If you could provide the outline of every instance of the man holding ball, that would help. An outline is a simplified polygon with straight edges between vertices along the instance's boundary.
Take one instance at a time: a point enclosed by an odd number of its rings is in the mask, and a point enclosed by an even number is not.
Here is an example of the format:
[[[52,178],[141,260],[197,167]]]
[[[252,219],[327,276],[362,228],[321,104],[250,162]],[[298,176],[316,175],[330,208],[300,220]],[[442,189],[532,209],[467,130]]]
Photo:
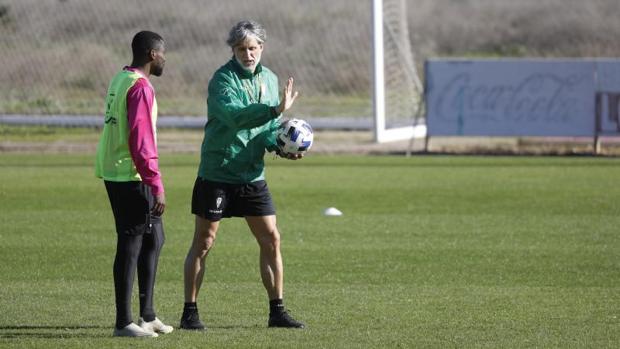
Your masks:
[[[293,77],[287,80],[280,101],[278,94],[278,81],[276,75],[260,63],[266,36],[265,31],[261,25],[252,21],[241,21],[231,29],[227,43],[232,48],[233,58],[215,72],[208,85],[208,120],[205,126],[205,134],[201,149],[201,159],[192,197],[192,212],[195,216],[195,228],[194,237],[186,258],[184,268],[185,303],[180,325],[181,329],[202,330],[206,328],[200,320],[196,302],[205,271],[205,260],[215,241],[221,218],[244,217],[260,248],[260,274],[269,299],[269,327],[304,328],[303,324],[293,319],[283,307],[283,266],[280,248],[280,234],[276,225],[275,208],[264,175],[264,156],[266,151],[274,151],[284,158],[297,159],[302,155],[285,154],[277,148],[274,131],[278,128],[280,115],[292,106],[298,94],[293,91]]]

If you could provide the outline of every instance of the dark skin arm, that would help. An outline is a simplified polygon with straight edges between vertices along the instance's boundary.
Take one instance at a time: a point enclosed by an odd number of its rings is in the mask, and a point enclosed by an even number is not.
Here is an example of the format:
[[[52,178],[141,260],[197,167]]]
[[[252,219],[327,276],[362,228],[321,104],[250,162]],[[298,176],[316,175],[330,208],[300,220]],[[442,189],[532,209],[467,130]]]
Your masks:
[[[154,196],[155,202],[153,207],[151,211],[151,214],[155,216],[159,216],[163,215],[165,208],[166,205],[165,200],[165,195],[162,191],[162,193],[155,195]]]

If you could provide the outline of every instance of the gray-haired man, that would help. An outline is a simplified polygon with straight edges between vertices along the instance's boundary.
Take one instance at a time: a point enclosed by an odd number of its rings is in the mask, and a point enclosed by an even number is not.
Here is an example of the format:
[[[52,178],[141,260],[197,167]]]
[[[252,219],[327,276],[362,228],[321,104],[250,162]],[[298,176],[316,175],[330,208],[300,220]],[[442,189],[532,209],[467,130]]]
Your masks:
[[[201,160],[192,198],[192,213],[196,216],[194,237],[185,261],[185,304],[180,327],[184,329],[201,330],[205,328],[199,317],[196,302],[205,271],[205,260],[214,243],[221,218],[244,217],[260,248],[260,270],[262,280],[270,301],[269,327],[304,328],[303,324],[293,319],[286,311],[283,304],[283,265],[280,250],[280,234],[276,224],[275,208],[265,178],[263,157],[266,151],[273,151],[283,157],[294,160],[301,157],[287,155],[278,150],[275,138],[275,131],[279,125],[279,116],[293,105],[298,92],[293,92],[293,79],[289,77],[280,100],[278,94],[278,81],[276,75],[260,64],[266,33],[260,24],[250,21],[241,21],[232,28],[227,42],[233,51],[232,59],[216,71],[208,86],[208,119],[201,151]]]

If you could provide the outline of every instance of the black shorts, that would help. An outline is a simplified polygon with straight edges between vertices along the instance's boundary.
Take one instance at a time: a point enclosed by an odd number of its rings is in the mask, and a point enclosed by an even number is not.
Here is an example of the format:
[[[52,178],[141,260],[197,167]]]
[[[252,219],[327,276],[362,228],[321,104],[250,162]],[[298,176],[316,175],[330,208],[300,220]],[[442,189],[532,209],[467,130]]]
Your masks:
[[[195,182],[192,198],[192,213],[213,222],[230,217],[261,216],[275,215],[275,208],[266,182],[262,180],[245,184],[233,184],[210,181],[198,177]]]
[[[114,216],[117,233],[121,234],[140,235],[145,233],[149,233],[154,229],[163,229],[161,217],[151,215],[150,212],[154,204],[151,187],[140,181],[118,182],[104,181]]]

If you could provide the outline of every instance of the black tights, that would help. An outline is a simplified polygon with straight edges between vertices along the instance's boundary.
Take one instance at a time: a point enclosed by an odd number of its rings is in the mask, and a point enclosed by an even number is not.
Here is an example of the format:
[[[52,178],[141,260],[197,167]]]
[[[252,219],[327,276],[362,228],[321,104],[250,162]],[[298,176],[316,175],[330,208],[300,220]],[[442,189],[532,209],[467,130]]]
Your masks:
[[[116,303],[116,327],[120,329],[132,322],[131,299],[134,277],[137,268],[138,274],[140,309],[140,316],[147,321],[152,321],[155,317],[155,311],[153,305],[153,291],[159,255],[165,239],[161,219],[157,217],[151,217],[151,225],[144,234],[132,235],[124,233],[117,234],[117,249],[113,268]]]

